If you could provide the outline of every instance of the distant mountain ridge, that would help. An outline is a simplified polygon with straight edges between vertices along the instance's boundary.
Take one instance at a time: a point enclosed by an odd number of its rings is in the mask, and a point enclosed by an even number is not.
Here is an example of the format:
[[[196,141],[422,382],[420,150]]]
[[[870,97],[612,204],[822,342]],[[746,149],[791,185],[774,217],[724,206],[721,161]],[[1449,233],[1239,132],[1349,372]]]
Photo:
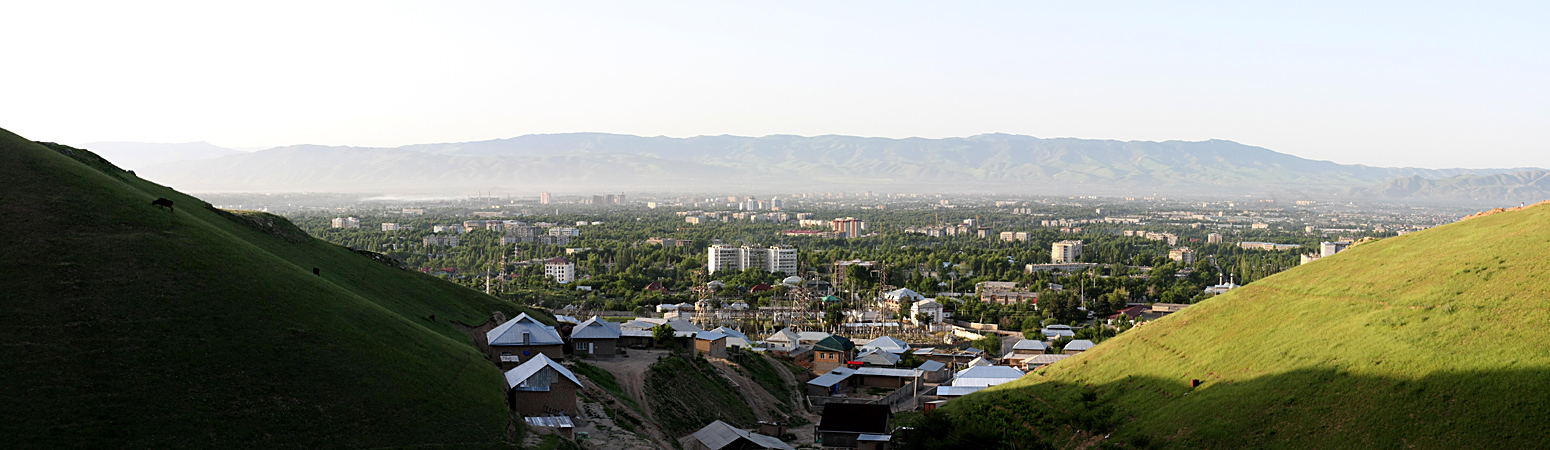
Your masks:
[[[105,158],[126,169],[136,170],[149,166],[179,161],[211,159],[244,153],[240,151],[221,147],[205,142],[171,143],[109,142],[97,142],[84,145]]]
[[[199,161],[179,161],[146,168],[145,175],[192,191],[331,191],[418,192],[500,188],[589,191],[622,189],[643,190],[746,190],[806,188],[849,188],[983,192],[1107,192],[1147,190],[1183,193],[1240,192],[1354,192],[1405,177],[1429,179],[1514,173],[1525,169],[1433,169],[1372,167],[1311,160],[1225,140],[1152,142],[1061,138],[1045,139],[1004,133],[940,139],[911,138],[901,139],[842,136],[702,136],[687,138],[651,137],[598,133],[536,134],[488,141],[410,145],[394,148],[290,146]]]
[[[1487,175],[1462,175],[1438,179],[1429,179],[1418,176],[1413,176],[1397,179],[1363,190],[1355,190],[1355,194],[1379,198],[1494,201],[1510,201],[1535,202],[1546,199],[1550,189],[1550,170],[1527,170],[1519,172]]]

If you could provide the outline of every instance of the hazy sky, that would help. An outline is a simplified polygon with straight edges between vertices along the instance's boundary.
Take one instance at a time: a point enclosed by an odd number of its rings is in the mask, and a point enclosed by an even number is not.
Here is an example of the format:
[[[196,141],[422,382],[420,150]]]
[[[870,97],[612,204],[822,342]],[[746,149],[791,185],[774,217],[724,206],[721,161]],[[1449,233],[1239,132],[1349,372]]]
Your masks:
[[[502,138],[525,134],[588,131],[668,136],[773,134],[949,137],[999,132],[1038,136],[1150,140],[1228,139],[1310,158],[1371,165],[1439,167],[1550,166],[1550,3],[1313,2],[929,2],[628,2],[120,2],[47,1],[7,4],[0,42],[8,63],[0,72],[0,126],[33,139],[77,143],[111,140],[161,142],[207,141],[232,148],[304,143],[379,146]]]

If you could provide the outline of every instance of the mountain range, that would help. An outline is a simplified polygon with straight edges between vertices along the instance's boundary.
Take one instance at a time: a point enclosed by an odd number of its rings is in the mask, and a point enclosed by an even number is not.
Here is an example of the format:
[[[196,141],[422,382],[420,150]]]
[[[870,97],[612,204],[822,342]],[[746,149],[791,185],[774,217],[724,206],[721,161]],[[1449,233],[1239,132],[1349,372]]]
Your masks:
[[[1530,169],[1436,169],[1379,167],[1312,160],[1225,140],[1152,142],[1033,137],[1000,133],[945,139],[775,135],[762,137],[710,136],[675,138],[593,133],[525,135],[508,139],[381,148],[302,145],[145,165],[141,175],[194,192],[343,192],[450,193],[474,190],[543,190],[561,192],[640,191],[718,191],[846,189],[1054,194],[1280,194],[1313,197],[1349,196],[1440,201],[1501,200],[1532,197],[1546,192]],[[1407,189],[1422,180],[1433,182],[1427,189]]]

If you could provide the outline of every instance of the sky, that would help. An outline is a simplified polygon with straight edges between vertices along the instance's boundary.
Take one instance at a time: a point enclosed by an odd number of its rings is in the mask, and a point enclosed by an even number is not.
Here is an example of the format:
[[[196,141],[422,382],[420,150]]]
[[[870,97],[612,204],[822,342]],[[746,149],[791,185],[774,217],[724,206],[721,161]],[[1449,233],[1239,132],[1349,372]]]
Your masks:
[[[9,62],[0,72],[0,127],[32,139],[77,144],[102,141],[175,142],[205,141],[235,149],[300,144],[380,146],[493,139],[540,133],[603,132],[656,136],[795,134],[941,138],[1001,132],[1036,136],[1131,140],[1233,140],[1307,158],[1386,167],[1550,167],[1550,26],[1550,2],[1042,2],[518,2],[513,1],[143,2],[48,1],[7,5],[0,45]]]

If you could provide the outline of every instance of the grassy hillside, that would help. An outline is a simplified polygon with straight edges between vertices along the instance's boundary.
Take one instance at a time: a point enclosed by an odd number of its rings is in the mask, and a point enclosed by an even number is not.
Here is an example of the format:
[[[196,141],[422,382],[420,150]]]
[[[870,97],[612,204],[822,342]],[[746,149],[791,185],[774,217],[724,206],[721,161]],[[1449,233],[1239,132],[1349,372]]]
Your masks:
[[[721,420],[735,426],[752,427],[758,419],[743,396],[712,364],[700,357],[673,356],[664,356],[649,368],[645,383],[653,418],[667,436],[683,436],[693,432],[716,420]]]
[[[1097,348],[990,391],[951,402],[944,412],[920,421],[917,442],[921,447],[964,445],[1007,448],[1154,447],[1191,448],[1454,448],[1469,446],[1528,449],[1550,440],[1550,301],[1550,207],[1540,206],[1473,219],[1364,245],[1257,282],[1106,341]],[[1203,380],[1203,386],[1191,389],[1190,380]]]
[[[499,309],[510,317],[521,310],[506,302],[429,277],[380,263],[342,247],[312,239],[284,219],[262,213],[230,213],[122,171],[89,152],[56,145],[44,147],[0,129],[0,229],[9,240],[0,250],[0,379],[8,400],[0,403],[0,433],[11,447],[102,447],[125,448],[216,447],[411,447],[503,445],[508,421],[500,373],[449,320],[478,323]],[[175,213],[150,205],[158,196],[174,200]]]

